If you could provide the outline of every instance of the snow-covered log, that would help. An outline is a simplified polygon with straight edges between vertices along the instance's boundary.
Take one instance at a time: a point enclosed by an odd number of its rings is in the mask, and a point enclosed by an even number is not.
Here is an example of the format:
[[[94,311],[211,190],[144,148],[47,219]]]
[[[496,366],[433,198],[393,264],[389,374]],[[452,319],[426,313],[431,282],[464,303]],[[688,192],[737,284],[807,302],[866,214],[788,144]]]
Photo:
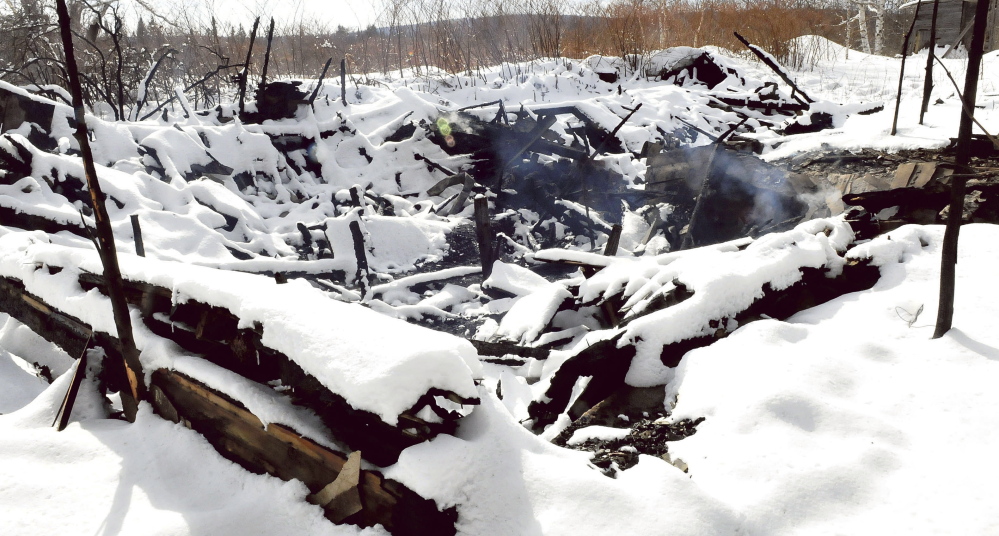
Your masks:
[[[161,368],[152,372],[148,401],[160,415],[169,420],[182,423],[200,433],[224,456],[255,472],[268,473],[286,480],[299,479],[315,493],[336,479],[347,460],[346,455],[310,439],[290,427],[277,423],[264,423],[240,402],[187,375],[171,369]],[[327,508],[328,517],[335,522],[344,522],[367,526],[381,524],[396,534],[419,534],[428,527],[434,527],[435,534],[453,532],[454,510],[439,511],[434,502],[423,498],[397,482],[384,478],[378,471],[362,470],[356,486],[361,508],[350,516],[335,518],[335,512]],[[114,356],[120,352],[118,340],[104,332],[94,332],[82,320],[60,312],[37,297],[25,291],[19,281],[4,276],[0,281],[0,309],[66,351],[77,356],[90,341],[91,335],[96,335],[94,344]],[[114,357],[108,362],[120,361]]]
[[[475,349],[468,341],[391,319],[360,306],[336,302],[302,281],[279,286],[270,278],[126,257],[123,266],[127,299],[151,331],[150,338],[164,337],[220,366],[262,383],[271,383],[289,391],[296,402],[315,411],[340,440],[365,453],[367,459],[382,466],[393,463],[402,449],[454,429],[455,421],[469,412],[478,399],[474,381],[479,366]],[[32,233],[12,233],[0,238],[7,246],[0,261],[0,274],[62,314],[77,318],[95,332],[115,334],[114,327],[101,311],[107,300],[93,289],[105,290],[98,262],[94,253],[37,242]],[[149,371],[164,366],[144,351],[145,366]]]

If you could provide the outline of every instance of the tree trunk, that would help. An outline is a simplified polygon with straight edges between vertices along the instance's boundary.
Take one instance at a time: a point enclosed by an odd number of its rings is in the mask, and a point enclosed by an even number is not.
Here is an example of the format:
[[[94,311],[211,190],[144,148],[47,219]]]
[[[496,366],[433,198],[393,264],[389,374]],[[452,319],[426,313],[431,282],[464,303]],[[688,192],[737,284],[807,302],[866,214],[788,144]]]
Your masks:
[[[858,20],[861,42],[864,52],[868,54],[872,53],[867,21],[867,3],[858,4]]]
[[[88,135],[79,74],[72,42],[71,23],[65,0],[57,0],[57,12],[64,49],[76,123],[75,136],[79,144],[96,224],[96,240],[104,271],[104,278],[108,286],[115,323],[122,348],[124,372],[129,384],[130,393],[121,392],[124,414],[129,421],[134,422],[138,407],[138,402],[144,398],[146,388],[138,351],[134,343],[130,316],[124,294],[113,234],[101,187],[97,175]]]
[[[958,254],[958,243],[960,226],[962,222],[967,175],[972,171],[968,165],[970,161],[970,143],[977,92],[978,78],[981,63],[990,4],[990,0],[979,0],[976,8],[972,40],[969,55],[965,87],[963,95],[964,101],[958,136],[955,160],[955,173],[951,187],[951,200],[942,251],[938,315],[933,339],[941,337],[952,327],[954,308],[956,267]]]

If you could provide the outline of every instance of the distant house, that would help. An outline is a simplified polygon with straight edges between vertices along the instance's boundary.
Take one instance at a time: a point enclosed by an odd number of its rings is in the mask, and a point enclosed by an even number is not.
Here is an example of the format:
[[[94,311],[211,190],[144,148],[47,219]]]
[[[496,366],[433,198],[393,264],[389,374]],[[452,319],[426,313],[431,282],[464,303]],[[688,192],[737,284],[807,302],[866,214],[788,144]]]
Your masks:
[[[937,46],[949,46],[961,43],[967,49],[970,45],[972,29],[977,0],[940,0],[937,19],[936,42]],[[933,0],[917,0],[905,4],[900,8],[903,18],[910,20],[917,5],[921,3],[912,38],[913,50],[919,50],[929,46],[933,7]],[[990,8],[989,29],[986,35],[985,52],[999,49],[999,0],[993,0]]]

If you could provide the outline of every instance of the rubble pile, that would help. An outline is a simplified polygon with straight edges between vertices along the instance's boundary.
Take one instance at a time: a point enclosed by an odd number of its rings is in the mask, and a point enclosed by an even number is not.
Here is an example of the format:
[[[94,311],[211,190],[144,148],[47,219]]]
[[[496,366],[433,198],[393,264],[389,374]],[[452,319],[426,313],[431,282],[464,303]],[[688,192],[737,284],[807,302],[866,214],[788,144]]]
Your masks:
[[[557,444],[596,452],[592,463],[610,477],[635,465],[639,452],[671,460],[667,443],[694,434],[699,420],[668,424],[663,389],[685,352],[711,344],[751,321],[785,317],[844,294],[873,287],[880,270],[855,244],[906,223],[942,222],[951,170],[936,152],[807,154],[784,162],[765,162],[758,154],[788,136],[836,127],[849,115],[872,113],[881,104],[816,102],[772,66],[790,87],[750,79],[735,62],[710,51],[683,47],[652,56],[641,70],[668,98],[658,102],[615,84],[628,73],[626,59],[600,58],[552,64],[555,80],[579,91],[579,101],[547,103],[548,79],[522,69],[489,81],[454,78],[481,103],[463,107],[404,82],[391,89],[357,86],[337,99],[304,81],[273,82],[260,87],[242,115],[232,108],[168,110],[152,121],[114,122],[86,118],[123,265],[127,299],[144,326],[141,336],[154,407],[162,416],[200,431],[224,454],[252,470],[303,480],[334,522],[379,523],[399,533],[418,533],[422,524],[453,532],[455,509],[435,504],[378,471],[397,462],[403,450],[455,431],[474,410],[482,389],[493,389],[520,424]],[[108,284],[90,252],[94,224],[69,107],[0,82],[0,240],[8,246],[0,260],[0,308],[75,356],[95,344],[114,357],[117,342],[100,310]],[[995,154],[982,145],[965,212],[970,221],[999,221],[999,173]],[[305,410],[308,418],[269,422],[253,392],[281,407]],[[510,88],[535,95],[516,104],[502,93]],[[109,390],[122,389],[122,377],[102,378]],[[598,434],[593,426],[630,428]],[[260,295],[284,304],[271,309]]]

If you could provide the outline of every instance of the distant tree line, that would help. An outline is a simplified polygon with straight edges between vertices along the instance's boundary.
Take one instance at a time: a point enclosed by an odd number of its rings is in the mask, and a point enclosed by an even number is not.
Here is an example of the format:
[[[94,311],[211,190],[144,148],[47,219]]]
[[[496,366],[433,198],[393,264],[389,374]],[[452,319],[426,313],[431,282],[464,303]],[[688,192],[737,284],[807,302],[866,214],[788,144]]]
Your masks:
[[[818,35],[844,44],[848,38],[853,46],[883,48],[899,39],[901,23],[892,0],[617,0],[579,4],[561,0],[380,0],[377,22],[359,30],[305,17],[277,26],[268,70],[272,77],[316,77],[327,58],[346,58],[351,74],[376,73],[386,76],[474,73],[484,67],[547,58],[581,58],[593,55],[627,56],[637,63],[652,51],[674,46],[717,46],[739,51],[742,47],[732,34],[737,31],[795,69],[814,64],[816,52],[792,40],[801,35]],[[131,0],[127,18],[120,0],[70,0],[69,8],[86,101],[110,119],[141,118],[148,108],[137,111],[139,101],[160,102],[173,96],[178,87],[196,108],[212,107],[230,99],[250,41],[249,29],[213,16],[203,20],[181,9],[168,12],[170,4]],[[65,98],[57,88],[66,86],[66,72],[52,2],[44,0],[10,0],[0,8],[0,79]],[[251,85],[263,62],[263,22],[249,70]]]

